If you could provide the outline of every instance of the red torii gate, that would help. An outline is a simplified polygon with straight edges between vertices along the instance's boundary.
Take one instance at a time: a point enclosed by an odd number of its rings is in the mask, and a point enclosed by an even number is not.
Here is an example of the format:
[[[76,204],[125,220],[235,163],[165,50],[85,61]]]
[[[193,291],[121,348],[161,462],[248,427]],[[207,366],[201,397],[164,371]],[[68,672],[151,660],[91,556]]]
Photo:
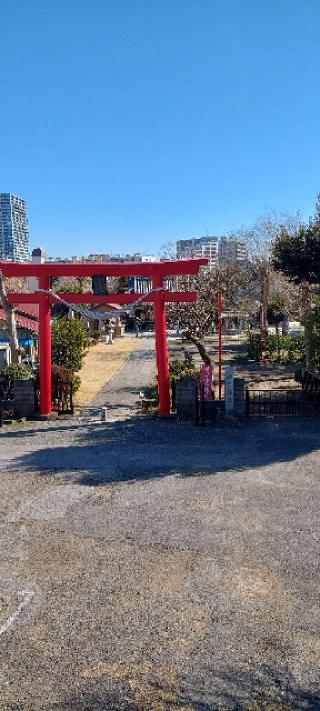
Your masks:
[[[143,303],[154,303],[156,351],[159,399],[159,413],[165,415],[170,414],[169,370],[166,325],[166,302],[194,302],[197,298],[196,292],[172,292],[164,288],[164,277],[184,275],[195,275],[201,266],[206,266],[208,259],[175,260],[146,263],[109,263],[99,264],[91,263],[37,263],[0,262],[0,269],[5,277],[38,277],[39,289],[49,291],[52,277],[91,277],[96,275],[125,277],[134,276],[147,276],[151,278],[154,291],[143,298]],[[48,295],[39,290],[32,293],[12,293],[8,295],[10,303],[39,303],[40,409],[40,414],[46,416],[51,414],[51,327],[50,304],[58,302],[53,295]],[[141,294],[118,294],[96,295],[89,293],[59,293],[59,296],[69,303],[77,304],[132,303],[141,298]]]

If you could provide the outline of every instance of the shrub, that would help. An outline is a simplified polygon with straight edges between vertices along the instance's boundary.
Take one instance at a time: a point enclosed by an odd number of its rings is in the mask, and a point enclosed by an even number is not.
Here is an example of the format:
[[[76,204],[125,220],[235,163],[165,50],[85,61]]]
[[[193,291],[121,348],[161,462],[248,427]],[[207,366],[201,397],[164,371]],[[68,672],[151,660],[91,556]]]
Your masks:
[[[144,397],[142,403],[142,410],[147,413],[154,410],[158,405],[158,387],[156,382],[152,382],[150,385],[145,388],[144,393]]]
[[[73,371],[77,371],[81,369],[85,353],[89,343],[88,335],[86,330],[80,320],[60,318],[52,325],[52,361],[55,365],[63,367]]]
[[[32,376],[32,369],[28,366],[24,364],[10,364],[4,368],[3,372],[3,376],[5,384],[7,385],[15,380],[29,380]]]
[[[52,390],[55,391],[59,382],[63,382],[68,384],[72,383],[74,393],[80,388],[81,380],[79,376],[74,374],[73,370],[60,366],[52,365],[51,376],[52,374]]]
[[[257,361],[259,361],[260,355],[260,334],[254,333],[249,329],[247,332],[247,338],[245,342],[246,354],[247,359]]]
[[[306,342],[304,334],[300,334],[295,336],[291,335],[283,335],[278,333],[274,334],[268,334],[265,336],[264,351],[271,360],[276,357],[278,362],[293,363],[301,363],[305,360]],[[260,334],[249,332],[245,343],[246,351],[246,357],[259,362],[260,356]]]
[[[176,358],[171,361],[169,365],[170,380],[179,378],[182,374],[195,374],[195,365],[190,355],[183,359]]]
[[[288,335],[282,336],[282,351],[285,351],[284,361],[288,363],[301,363],[305,361],[306,351],[306,342],[304,334],[300,334],[296,336]]]
[[[13,384],[15,380],[28,380],[33,377],[33,373],[31,368],[24,364],[11,364],[6,366],[2,372],[2,379],[4,387],[10,397],[13,397]]]
[[[281,357],[282,343],[282,339],[281,334],[277,333],[275,334],[270,334],[266,335],[265,342],[265,350],[270,359],[277,353],[280,362]]]

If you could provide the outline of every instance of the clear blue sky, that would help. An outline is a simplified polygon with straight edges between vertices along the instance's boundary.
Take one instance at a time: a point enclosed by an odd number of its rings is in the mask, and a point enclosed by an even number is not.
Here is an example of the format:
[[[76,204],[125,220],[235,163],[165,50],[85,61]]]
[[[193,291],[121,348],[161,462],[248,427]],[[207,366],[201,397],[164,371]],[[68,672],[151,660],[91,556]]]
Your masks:
[[[1,81],[0,134],[0,190],[24,196],[28,202],[32,246],[43,245],[52,256],[107,251],[141,250],[155,254],[163,242],[207,233],[218,234],[248,223],[267,209],[301,210],[303,217],[310,216],[320,184],[319,93],[320,63],[320,1],[314,0],[1,0],[0,55]]]

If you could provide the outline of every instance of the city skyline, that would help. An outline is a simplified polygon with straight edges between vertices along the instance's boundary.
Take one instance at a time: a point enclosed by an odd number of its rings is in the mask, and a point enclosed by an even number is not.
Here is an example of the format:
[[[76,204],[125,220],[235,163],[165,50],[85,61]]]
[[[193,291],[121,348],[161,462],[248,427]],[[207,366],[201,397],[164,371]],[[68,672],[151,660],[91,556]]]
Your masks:
[[[112,256],[116,255],[122,258],[126,254],[130,255],[150,253],[153,257],[157,257],[161,256],[161,249],[171,243],[176,245],[181,241],[204,240],[209,239],[214,232],[206,229],[205,233],[200,231],[196,234],[190,235],[190,231],[183,236],[172,235],[166,240],[155,242],[152,254],[151,250],[143,249],[138,236],[134,242],[134,246],[130,252],[125,245],[121,251],[115,251],[114,241],[110,236],[108,239],[111,244],[108,250],[104,243],[93,253],[98,254],[108,254]],[[50,239],[46,240],[45,235],[42,240],[38,240],[33,236],[29,229],[30,221],[28,201],[20,196],[13,192],[3,191],[0,195],[10,195],[16,198],[26,205],[28,214],[27,220],[29,255],[33,249],[40,247],[47,251],[50,258],[53,258],[47,245],[50,244]],[[302,214],[301,210],[292,211],[287,213],[278,210],[279,220],[284,217],[284,221],[291,216],[295,219],[298,215],[302,222],[306,222],[311,219],[314,212],[314,200],[309,214]],[[230,240],[235,240],[241,243],[241,238],[236,236],[238,231],[240,235],[242,229],[249,226],[243,223],[239,223],[236,228],[233,226],[223,234],[217,235],[218,240],[222,238]],[[92,246],[92,240],[88,234],[83,243],[83,250],[76,255],[78,257],[84,257],[86,252],[90,256],[89,250]],[[70,252],[65,242],[58,256],[61,258],[71,259]],[[273,219],[277,214],[277,212],[266,208],[265,212],[255,217],[258,219],[266,215],[270,215]],[[0,235],[0,254],[1,252],[1,233]]]
[[[119,260],[124,262],[126,258],[131,261],[149,261],[153,261],[159,256],[160,246],[157,253],[145,255],[142,251],[128,252],[100,251],[92,253],[71,255],[66,253],[53,256],[49,254],[45,245],[35,245],[29,233],[28,224],[28,205],[25,199],[12,193],[0,192],[0,258],[21,261],[30,259],[30,253],[42,249],[46,252],[49,260],[83,261],[85,260],[98,262]],[[218,255],[218,241],[219,247],[220,260],[223,259],[222,254],[223,248],[226,255],[226,242],[241,245],[244,244],[232,235],[217,235],[213,237],[208,234],[170,240],[175,245],[177,258],[190,257],[208,256],[210,267],[215,265],[215,255]],[[16,213],[20,214],[23,205],[24,219],[24,245],[17,247],[13,245],[12,224],[10,226],[11,251],[3,247],[8,241],[8,229],[6,239],[4,236],[2,216],[4,212],[1,201],[5,200],[4,205],[12,210],[11,202],[14,201]],[[213,241],[217,243],[214,247],[214,255],[210,246]],[[195,249],[196,244],[205,245],[200,248]],[[185,250],[179,246],[186,244]],[[229,248],[229,256],[232,258]],[[17,244],[17,235],[15,240]]]

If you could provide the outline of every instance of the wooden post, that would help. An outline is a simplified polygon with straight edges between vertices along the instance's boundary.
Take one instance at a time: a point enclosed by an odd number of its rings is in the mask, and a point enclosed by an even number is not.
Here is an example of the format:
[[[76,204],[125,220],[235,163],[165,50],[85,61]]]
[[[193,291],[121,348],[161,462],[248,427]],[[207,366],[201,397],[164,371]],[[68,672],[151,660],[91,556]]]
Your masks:
[[[48,295],[41,293],[39,296],[39,368],[40,380],[40,415],[46,416],[51,414],[51,344],[50,303]],[[39,289],[49,290],[49,277],[42,274],[39,278]]]
[[[159,291],[155,295],[154,307],[155,319],[156,358],[157,362],[158,387],[159,399],[159,413],[162,415],[170,415],[170,398],[169,375],[168,349],[167,344],[166,319],[166,312],[163,292]],[[153,288],[158,288],[163,287],[163,277],[159,275],[153,276]]]

